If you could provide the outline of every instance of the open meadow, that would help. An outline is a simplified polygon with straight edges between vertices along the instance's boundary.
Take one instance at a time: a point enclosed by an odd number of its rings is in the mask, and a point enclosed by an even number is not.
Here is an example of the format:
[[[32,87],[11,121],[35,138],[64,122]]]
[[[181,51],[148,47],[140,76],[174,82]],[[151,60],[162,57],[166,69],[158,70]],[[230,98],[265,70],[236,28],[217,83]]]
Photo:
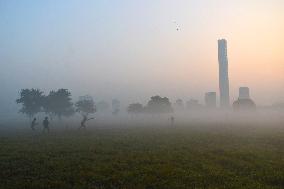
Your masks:
[[[284,128],[282,124],[266,125],[255,125],[251,123],[244,124],[221,123],[212,125],[199,123],[178,124],[174,127],[158,125],[148,126],[144,125],[136,126],[127,125],[116,127],[110,125],[89,127],[87,131],[68,130],[54,131],[48,134],[44,134],[39,132],[8,130],[1,132],[0,145],[0,188],[32,188],[36,189],[47,188],[103,188],[144,189],[159,188],[163,189],[190,188],[284,188]]]

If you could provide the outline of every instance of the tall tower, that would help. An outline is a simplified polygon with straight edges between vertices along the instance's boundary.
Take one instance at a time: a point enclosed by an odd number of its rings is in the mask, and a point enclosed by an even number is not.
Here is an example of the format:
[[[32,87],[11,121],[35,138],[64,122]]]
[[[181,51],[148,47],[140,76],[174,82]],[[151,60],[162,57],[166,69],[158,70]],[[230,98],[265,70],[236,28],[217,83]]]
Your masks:
[[[222,40],[218,40],[218,51],[219,69],[219,81],[220,99],[220,107],[223,108],[227,108],[230,106],[229,87],[228,68],[227,48],[227,41],[224,39],[220,39]]]

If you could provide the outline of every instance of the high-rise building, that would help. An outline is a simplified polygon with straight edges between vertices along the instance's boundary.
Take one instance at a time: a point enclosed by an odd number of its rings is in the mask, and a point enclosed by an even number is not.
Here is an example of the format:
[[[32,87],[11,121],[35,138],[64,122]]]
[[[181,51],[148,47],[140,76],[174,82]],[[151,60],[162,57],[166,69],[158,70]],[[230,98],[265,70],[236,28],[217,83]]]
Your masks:
[[[216,92],[209,92],[205,93],[205,104],[207,108],[216,108]]]
[[[239,90],[239,99],[250,99],[250,95],[249,88],[247,87],[240,87]]]
[[[227,108],[230,106],[229,87],[228,68],[227,48],[227,41],[224,39],[220,39],[222,40],[218,40],[218,51],[219,69],[219,81],[220,99],[220,107],[223,108]]]

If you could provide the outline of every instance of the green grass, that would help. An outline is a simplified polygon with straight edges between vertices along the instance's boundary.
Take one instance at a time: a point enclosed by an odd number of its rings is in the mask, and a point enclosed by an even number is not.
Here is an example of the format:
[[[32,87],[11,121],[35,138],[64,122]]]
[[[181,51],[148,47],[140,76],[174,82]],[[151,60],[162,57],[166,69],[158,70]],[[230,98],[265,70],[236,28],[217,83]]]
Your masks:
[[[85,188],[97,188],[150,189],[159,188],[163,189],[202,188],[284,188],[284,127],[260,127],[248,125],[237,126],[224,124],[219,126],[199,125],[178,126],[174,128],[166,127],[141,127],[99,128],[84,132],[71,131],[65,132],[60,131],[49,134],[38,134],[14,132],[7,134],[1,134],[0,145],[0,188],[32,188],[36,189],[47,188]]]

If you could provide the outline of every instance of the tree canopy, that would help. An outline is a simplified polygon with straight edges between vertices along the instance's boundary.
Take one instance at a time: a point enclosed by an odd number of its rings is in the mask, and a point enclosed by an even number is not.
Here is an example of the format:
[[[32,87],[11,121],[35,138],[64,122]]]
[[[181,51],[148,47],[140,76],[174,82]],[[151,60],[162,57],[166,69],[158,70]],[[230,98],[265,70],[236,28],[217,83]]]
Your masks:
[[[38,89],[31,88],[33,89],[22,89],[20,93],[20,98],[16,100],[16,103],[21,104],[22,104],[22,109],[21,107],[20,112],[27,115],[30,119],[36,114],[41,111],[41,108],[43,103],[44,97],[43,92]]]
[[[136,114],[144,112],[143,111],[143,105],[139,103],[132,103],[134,104],[130,104],[127,109],[128,113],[132,114]]]
[[[173,109],[169,100],[167,97],[153,96],[149,101],[146,107],[146,111],[149,113],[169,113],[173,112]]]
[[[66,117],[71,116],[74,114],[74,110],[72,101],[71,94],[68,90],[69,89],[60,89],[56,91],[50,91],[49,95],[45,97],[44,110],[47,113],[53,116],[57,116],[60,120],[64,115]]]

